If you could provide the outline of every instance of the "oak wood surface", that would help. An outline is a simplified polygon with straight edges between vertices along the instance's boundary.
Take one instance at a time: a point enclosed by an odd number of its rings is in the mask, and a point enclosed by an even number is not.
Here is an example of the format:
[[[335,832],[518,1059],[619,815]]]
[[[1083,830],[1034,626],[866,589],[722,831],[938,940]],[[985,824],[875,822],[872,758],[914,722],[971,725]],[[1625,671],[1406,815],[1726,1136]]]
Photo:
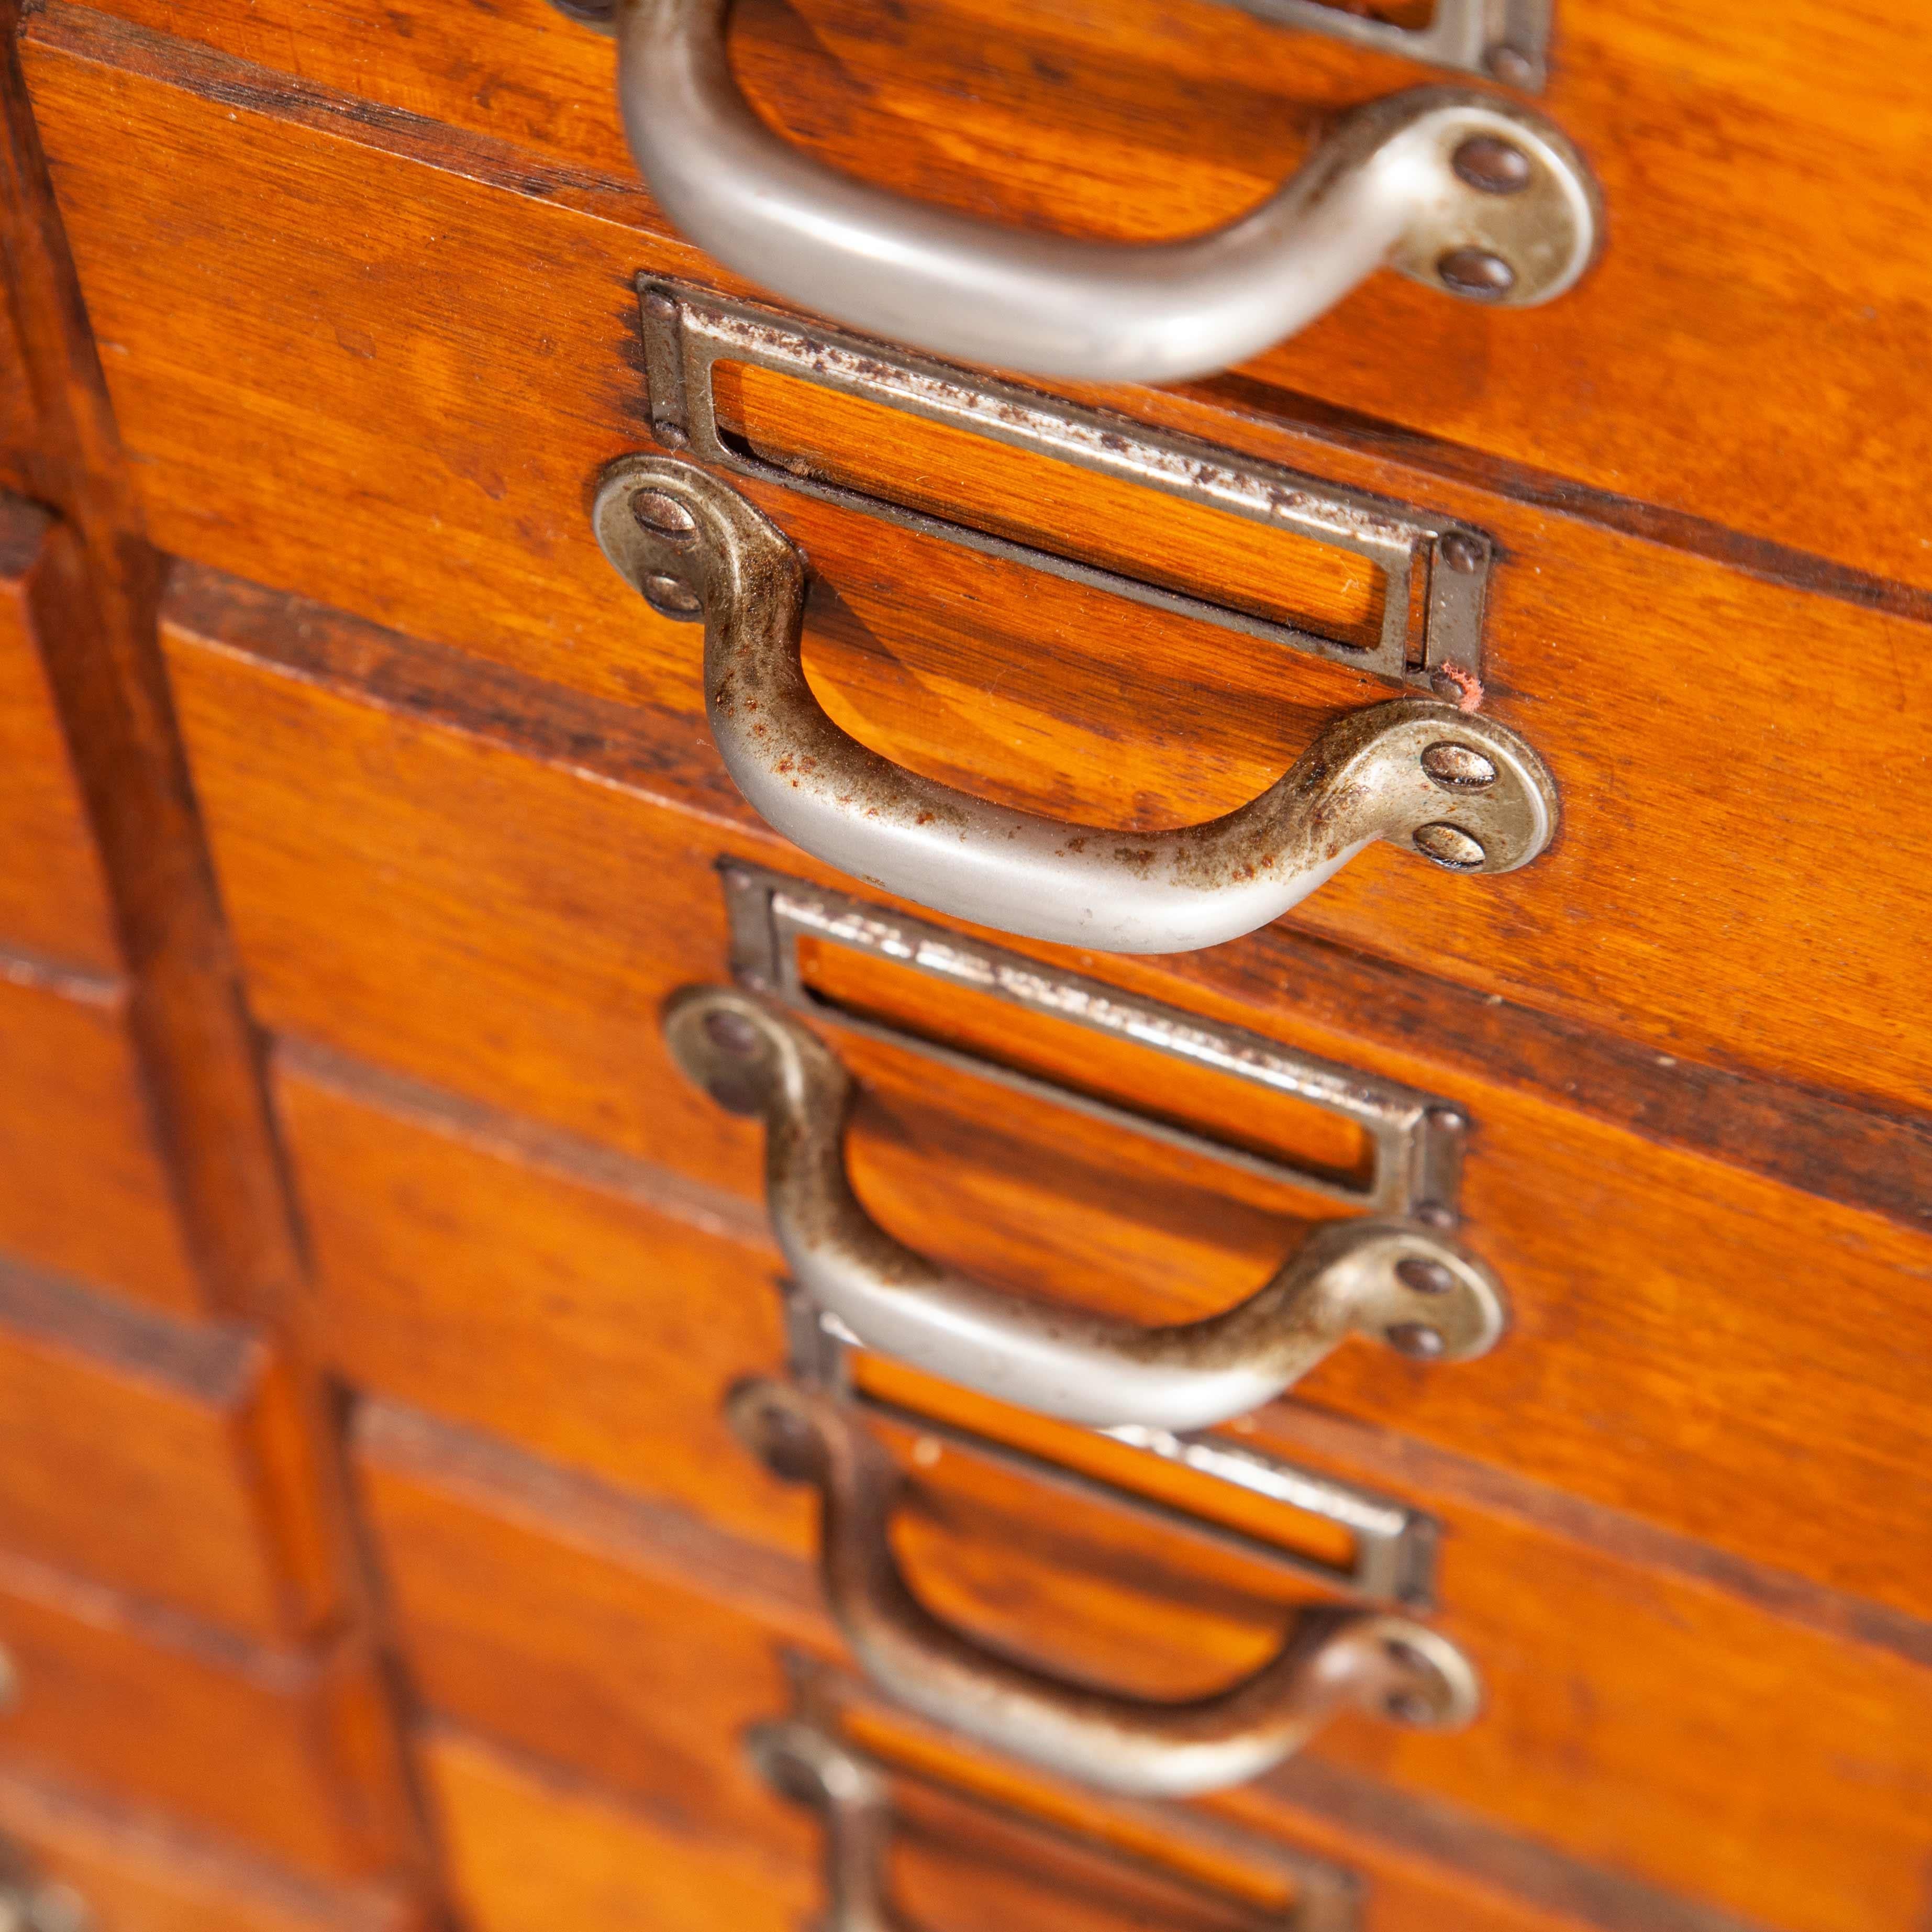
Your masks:
[[[41,1880],[66,1886],[81,1898],[97,1932],[418,1932],[422,1923],[403,1903],[365,1888],[326,1887],[302,1879],[225,1843],[218,1844],[134,1809],[111,1806],[40,1780],[0,1775],[0,1831],[25,1852]]]
[[[616,579],[592,543],[583,505],[604,463],[647,442],[628,276],[641,265],[688,267],[685,255],[623,226],[623,198],[528,177],[413,123],[396,127],[326,98],[292,100],[194,50],[58,5],[36,16],[28,45],[40,109],[158,536],[173,550],[614,700],[664,705],[668,748],[707,775],[694,631],[657,620]],[[1556,513],[1196,406],[1196,428],[1489,526],[1507,554],[1492,600],[1487,675],[1492,708],[1535,741],[1564,786],[1568,817],[1558,849],[1508,879],[1449,879],[1388,847],[1366,854],[1292,916],[1292,925],[1622,1036],[1669,1058],[1775,1074],[1894,1112],[1925,1108],[1926,1066],[1909,1019],[1932,999],[1923,927],[1932,830],[1912,782],[1929,755],[1906,682],[1922,628],[1897,616],[1769,584]],[[1262,788],[1336,711],[1388,692],[1373,680],[1147,613],[768,490],[761,498],[804,542],[824,577],[810,661],[838,716],[887,754],[986,794],[1117,824],[1172,824],[1220,810]],[[110,112],[128,138],[102,143],[91,130]],[[1882,770],[1885,783],[1841,782],[1832,775]]]
[[[1433,1373],[1364,1346],[1339,1352],[1312,1384],[1324,1399],[1814,1579],[1922,1613],[1925,1563],[1912,1524],[1922,1474],[1922,1349],[1908,1282],[1928,1265],[1924,1240],[1868,1214],[1796,1198],[1770,1183],[1429,1057],[1427,1038],[1366,1044],[1282,1008],[1171,981],[1158,967],[1084,960],[1084,968],[1443,1094],[1467,1106],[1477,1123],[1466,1192],[1472,1239],[1510,1286],[1517,1332],[1485,1363]],[[177,633],[175,664],[225,882],[262,1018],[272,1027],[651,1160],[755,1202],[759,1136],[688,1089],[663,1054],[656,1014],[676,987],[723,976],[726,958],[715,856],[769,853],[714,817],[668,812],[580,776],[581,742],[542,763],[487,739],[417,722],[408,696],[382,682],[326,688]],[[856,1139],[860,1184],[888,1225],[956,1260],[1045,1292],[1170,1312],[1225,1305],[1278,1265],[1300,1208],[1252,1202],[1235,1212],[1211,1176],[1150,1168],[1113,1138],[1078,1138],[1059,1115],[1004,1138],[974,1126],[988,1090],[960,1088],[950,1118],[931,1105],[946,1088],[915,1074],[926,1090],[886,1090]],[[363,1206],[394,1191],[362,1172],[340,1189],[348,1229],[370,1224]]]
[[[206,1624],[0,1552],[0,1640],[14,1664],[18,1694],[0,1720],[0,1768],[50,1774],[106,1795],[151,1805],[324,1880],[374,1878],[394,1865],[393,1826],[364,1786],[371,1734],[380,1724],[381,1688],[367,1658],[346,1648],[323,1655],[257,1648]]]
[[[1911,10],[1790,0],[1772,13],[1732,0],[1690,13],[1661,1],[1564,0],[1544,108],[1584,149],[1606,194],[1609,240],[1602,260],[1570,295],[1538,311],[1490,311],[1384,273],[1242,374],[1239,392],[1263,412],[1291,421],[1317,403],[1363,414],[1400,437],[1419,433],[1924,587],[1932,564],[1910,505],[1931,450],[1921,418],[1894,405],[1915,381],[1928,320],[1923,265],[1898,244],[1932,185],[1932,162],[1916,116],[1932,59]],[[980,217],[1056,231],[1138,239],[1188,232],[1236,215],[1274,186],[1335,110],[1443,74],[1264,24],[1227,5],[952,0],[884,10],[857,0],[740,0],[731,38],[736,67],[762,112],[810,151],[854,173]],[[333,88],[378,104],[370,118],[427,116],[511,145],[530,173],[623,190],[636,181],[616,125],[609,44],[532,0],[394,6],[368,0],[116,0],[116,12],[267,68],[292,95]],[[628,219],[656,238],[669,230],[634,188]],[[1800,448],[1816,488],[1790,488],[1790,452]],[[535,278],[519,292],[542,309],[552,290]]]
[[[280,1439],[299,1424],[286,1381],[258,1339],[234,1327],[187,1326],[111,1304],[62,1282],[0,1264],[0,1544],[135,1594],[170,1603],[242,1634],[270,1641],[324,1631],[340,1608],[324,1533],[279,1479]]]
[[[0,1247],[34,1264],[76,1276],[140,1301],[185,1314],[197,1311],[202,1302],[199,1283],[180,1227],[129,1030],[126,996],[117,982],[88,978],[0,956]]]
[[[0,942],[105,974],[115,973],[121,963],[97,858],[35,640],[31,581],[48,530],[46,514],[16,499],[0,498],[0,753],[9,777],[0,800],[0,836],[8,856],[0,872]],[[0,386],[15,404],[26,400],[0,370]],[[0,415],[0,440],[10,433]]]
[[[1461,1737],[1430,1740],[1343,1718],[1304,1755],[1315,1765],[1372,1769],[1383,1787],[1486,1816],[1641,1887],[1648,1879],[1768,1925],[1910,1926],[1920,1900],[1924,1764],[1878,1774],[1872,1754],[1882,1732],[1910,1757],[1912,1721],[1898,1706],[1923,1700],[1927,1674],[1811,1639],[1679,1579],[1629,1570],[1555,1535],[1513,1533],[1487,1514],[1455,1513],[1444,1554],[1444,1624],[1472,1648],[1487,1678],[1487,1712]],[[763,1802],[730,1745],[746,1723],[782,1707],[778,1643],[835,1658],[809,1576],[695,1522],[385,1403],[368,1409],[358,1430],[368,1485],[417,1682],[429,1706],[522,1750],[564,1764],[688,1830],[745,1829]],[[946,1453],[916,1468],[901,1548],[916,1586],[938,1609],[1011,1648],[1111,1682],[1132,1638],[1169,1673],[1232,1664],[1282,1612],[1203,1589],[1201,1577],[1149,1562],[1127,1526],[1111,1624],[1094,1588],[1072,1616],[1028,1549],[1056,1502],[976,1521]],[[1302,1814],[1270,1778],[1211,1806],[1295,1845],[1307,1841]],[[1540,1621],[1534,1635],[1504,1628],[1520,1615]],[[1510,1607],[1534,1594],[1561,1610]],[[1672,1922],[1652,1897],[1648,1924]]]

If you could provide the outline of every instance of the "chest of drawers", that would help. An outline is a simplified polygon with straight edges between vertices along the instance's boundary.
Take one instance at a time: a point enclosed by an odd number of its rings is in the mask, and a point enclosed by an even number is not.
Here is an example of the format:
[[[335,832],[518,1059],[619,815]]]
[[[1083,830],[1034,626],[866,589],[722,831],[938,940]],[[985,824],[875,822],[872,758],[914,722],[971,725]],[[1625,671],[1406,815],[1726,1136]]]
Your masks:
[[[1433,10],[994,0],[380,6],[361,0],[44,1],[8,16],[0,384],[0,1880],[34,1932],[273,1927],[531,1932],[539,1926],[1220,1932],[1912,1932],[1932,1908],[1932,1211],[1924,626],[1923,362],[1925,37],[1904,14],[1438,2]],[[1231,368],[1210,349],[1265,277],[1271,302]]]

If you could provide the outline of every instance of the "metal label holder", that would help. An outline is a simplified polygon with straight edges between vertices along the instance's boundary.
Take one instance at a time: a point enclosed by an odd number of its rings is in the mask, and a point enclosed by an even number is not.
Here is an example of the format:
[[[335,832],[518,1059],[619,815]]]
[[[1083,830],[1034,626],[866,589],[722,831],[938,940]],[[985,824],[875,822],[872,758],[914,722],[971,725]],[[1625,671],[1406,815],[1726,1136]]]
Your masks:
[[[732,972],[737,983],[828,1023],[1170,1146],[1366,1214],[1411,1218],[1442,1229],[1454,1227],[1468,1116],[1444,1099],[1306,1054],[1235,1027],[1216,1023],[913,918],[733,860],[720,865],[730,921]],[[798,941],[806,937],[828,942],[1316,1106],[1358,1124],[1373,1150],[1370,1177],[1362,1184],[1256,1154],[837,1008],[812,992],[799,972]]]
[[[1483,612],[1494,548],[1480,530],[1101,410],[1090,409],[689,285],[645,274],[637,279],[652,431],[660,444],[718,467],[1147,605],[1431,690],[1439,675],[1480,679]],[[1380,637],[1370,645],[1265,619],[940,518],[766,460],[722,429],[717,418],[712,372],[718,362],[748,364],[1310,539],[1369,560],[1384,574],[1386,596]],[[1420,636],[1413,609],[1421,586]]]
[[[1353,1540],[1353,1557],[1344,1564],[1198,1516],[1186,1510],[870,1394],[855,1383],[851,1359],[863,1346],[842,1324],[788,1286],[784,1299],[791,1375],[799,1384],[830,1394],[860,1412],[910,1428],[961,1452],[1022,1474],[1036,1484],[1073,1497],[1130,1510],[1217,1548],[1311,1580],[1354,1601],[1424,1614],[1436,1608],[1435,1577],[1440,1523],[1427,1513],[1340,1479],[1309,1471],[1205,1431],[1179,1433],[1133,1426],[1094,1432],[1146,1455],[1347,1530]]]

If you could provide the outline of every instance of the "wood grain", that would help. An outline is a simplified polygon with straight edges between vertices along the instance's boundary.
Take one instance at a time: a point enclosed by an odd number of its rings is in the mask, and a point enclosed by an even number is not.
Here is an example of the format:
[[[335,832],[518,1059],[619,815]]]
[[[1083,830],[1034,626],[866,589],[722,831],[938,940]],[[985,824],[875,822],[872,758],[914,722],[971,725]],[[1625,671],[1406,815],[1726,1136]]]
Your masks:
[[[602,465],[646,440],[628,278],[639,266],[689,266],[621,224],[622,211],[561,185],[539,198],[507,163],[492,173],[423,131],[277,95],[179,48],[58,8],[38,16],[28,51],[69,212],[160,538],[178,551],[613,700],[665,706],[668,750],[715,772],[700,733],[694,634],[656,620],[620,586],[592,543],[583,504]],[[1774,1075],[1893,1112],[1924,1111],[1932,1090],[1907,1017],[1932,1002],[1932,964],[1910,938],[1925,923],[1932,821],[1918,807],[1928,745],[1902,694],[1922,628],[1884,614],[1768,584],[1534,507],[1202,412],[1196,427],[1490,527],[1510,560],[1496,584],[1487,674],[1494,710],[1533,739],[1564,786],[1568,816],[1558,849],[1509,879],[1449,879],[1388,847],[1365,854],[1292,916],[1293,926],[1622,1036],[1672,1060]],[[1160,625],[1069,586],[771,492],[766,497],[824,574],[810,663],[841,718],[886,754],[985,794],[1106,823],[1148,826],[1201,818],[1255,794],[1293,760],[1319,723],[1388,687],[1198,626]],[[88,136],[108,101],[130,131],[125,145]],[[1823,782],[1820,775],[1882,769],[1886,784]],[[424,256],[459,263],[454,282],[419,272]],[[133,168],[134,152],[170,154],[167,169]],[[262,452],[290,447],[303,462],[263,464]],[[373,264],[356,237],[386,237]]]
[[[1926,1568],[1914,1524],[1924,1464],[1918,1325],[1906,1283],[1928,1265],[1924,1236],[1810,1198],[1430,1055],[1427,1035],[1369,1045],[1241,987],[1239,998],[1174,982],[1162,968],[1081,960],[1084,968],[1448,1096],[1478,1123],[1466,1190],[1472,1240],[1501,1270],[1516,1306],[1516,1336],[1483,1364],[1436,1374],[1364,1347],[1339,1352],[1310,1387],[1324,1400],[1780,1568],[1923,1615]],[[429,728],[394,684],[321,686],[178,633],[175,663],[229,897],[263,1019],[272,1026],[757,1199],[758,1136],[694,1094],[668,1063],[656,1030],[660,1004],[677,986],[722,976],[727,956],[713,857],[770,854],[731,826],[639,798],[638,767],[606,758],[600,784],[580,776],[596,741],[572,739],[549,761],[518,756],[497,736]],[[915,1070],[878,1088],[856,1143],[861,1184],[885,1221],[962,1264],[1051,1294],[1166,1314],[1225,1305],[1278,1265],[1303,1208],[1250,1202],[1237,1212],[1211,1177],[1150,1168],[1121,1136],[1078,1137],[1060,1114],[1014,1109],[1005,1136],[976,1125],[986,1093],[968,1087],[942,1109],[946,1085]],[[357,1228],[392,1190],[346,1148],[339,1180],[310,1192],[309,1211]]]
[[[1571,295],[1537,311],[1489,312],[1390,274],[1377,275],[1320,322],[1244,372],[1252,405],[1289,421],[1319,404],[1357,412],[1404,436],[1463,446],[1924,587],[1932,566],[1910,505],[1931,452],[1922,423],[1892,400],[1915,381],[1928,301],[1922,266],[1898,246],[1932,184],[1915,113],[1932,58],[1910,12],[1796,0],[1771,16],[1739,0],[1687,14],[1664,0],[1574,0],[1560,14],[1550,88],[1538,103],[1582,147],[1604,188],[1610,238],[1602,261]],[[885,12],[856,0],[742,0],[732,34],[736,66],[760,110],[808,150],[854,173],[978,217],[1059,232],[1138,239],[1192,232],[1237,214],[1273,188],[1337,110],[1442,74],[1259,22],[1231,7],[1139,0],[1040,8],[1018,0],[949,0]],[[371,121],[425,116],[506,144],[538,180],[633,183],[616,121],[609,45],[534,0],[474,0],[457,8],[339,0],[116,0],[116,13],[267,68],[293,96],[332,88],[360,98]],[[655,238],[669,231],[640,196],[629,218]],[[1828,487],[1789,488],[1790,450]]]
[[[1926,1673],[1811,1637],[1682,1580],[1606,1562],[1561,1537],[1519,1534],[1475,1510],[1456,1512],[1444,1552],[1445,1622],[1482,1661],[1490,1701],[1482,1722],[1456,1738],[1406,1738],[1364,1720],[1339,1720],[1312,1750],[1310,1762],[1346,1784],[1348,1768],[1371,1767],[1398,1814],[1406,1798],[1496,1824],[1588,1861],[1604,1882],[1595,1894],[1572,1873],[1572,1909],[1606,1924],[1647,1895],[1649,1908],[1620,1922],[1654,1927],[1701,1923],[1691,1902],[1680,1919],[1644,1882],[1664,1884],[1754,1921],[1792,1927],[1910,1928],[1917,1904],[1924,1766],[1907,1716],[1925,1697]],[[804,1575],[766,1570],[728,1537],[402,1410],[368,1410],[358,1437],[417,1681],[431,1708],[520,1749],[568,1766],[654,1816],[688,1818],[690,1830],[745,1829],[761,1802],[732,1743],[752,1718],[778,1707],[778,1644],[835,1656]],[[916,1583],[935,1606],[1015,1649],[1100,1676],[1091,1601],[1073,1618],[1041,1586],[1045,1566],[1012,1552],[1058,1507],[1037,1497],[988,1542],[982,1523],[905,1549]],[[1242,1622],[1185,1573],[1145,1568],[1115,1595],[1145,1654],[1229,1668]],[[1309,1842],[1304,1816],[1268,1779],[1211,1807],[1292,1844]],[[919,1473],[911,1514],[951,1524],[954,1496],[945,1458]],[[1762,1694],[1784,1683],[1805,1684],[1805,1696]],[[1874,1752],[1902,1752],[1879,1774]],[[1280,1616],[1250,1603],[1246,1622]]]
[[[278,1479],[278,1438],[298,1424],[286,1381],[258,1339],[232,1327],[190,1327],[115,1305],[63,1283],[0,1264],[0,1542],[17,1552],[184,1610],[242,1634],[267,1641],[325,1634],[340,1608],[325,1538]]]
[[[358,1802],[364,1741],[380,1706],[381,1690],[367,1658],[346,1650],[322,1656],[258,1649],[187,1618],[153,1609],[10,1554],[0,1555],[0,1638],[16,1667],[20,1694],[0,1721],[0,1768],[53,1777],[157,1808],[326,1880],[380,1876],[398,1856],[378,1808]]]
[[[110,1806],[42,1780],[0,1776],[0,1828],[23,1850],[44,1881],[67,1886],[81,1897],[98,1932],[418,1932],[422,1923],[404,1903],[366,1888],[326,1888],[236,1850],[157,1821],[152,1815]]]
[[[0,1246],[22,1259],[176,1312],[194,1312],[202,1305],[200,1285],[181,1230],[134,1046],[124,994],[116,982],[85,979],[0,956]]]
[[[78,784],[59,727],[34,634],[32,580],[48,530],[46,514],[17,499],[0,497],[0,752],[10,777],[0,800],[0,832],[8,858],[0,873],[0,943],[107,974],[118,970],[121,960]]]

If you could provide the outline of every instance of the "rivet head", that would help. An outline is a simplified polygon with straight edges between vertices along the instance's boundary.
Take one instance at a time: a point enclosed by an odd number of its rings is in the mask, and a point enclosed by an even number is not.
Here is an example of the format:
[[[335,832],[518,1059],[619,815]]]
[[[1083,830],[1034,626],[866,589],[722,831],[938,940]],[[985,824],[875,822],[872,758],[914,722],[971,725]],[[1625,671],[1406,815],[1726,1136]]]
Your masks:
[[[1462,531],[1449,531],[1439,536],[1436,546],[1437,554],[1448,568],[1460,574],[1472,574],[1481,568],[1488,552],[1480,540]]]
[[[1384,1331],[1384,1340],[1397,1352],[1412,1360],[1426,1360],[1438,1358],[1444,1354],[1447,1344],[1436,1328],[1422,1322],[1406,1322],[1393,1324]]]
[[[651,574],[643,579],[641,589],[646,602],[661,615],[675,622],[696,621],[702,616],[702,603],[697,593],[677,578],[664,574]]]
[[[1412,1685],[1390,1691],[1384,1706],[1390,1716],[1401,1722],[1418,1726],[1432,1724],[1437,1721],[1436,1705],[1424,1689]],[[1390,1663],[1428,1684],[1440,1683],[1435,1667],[1419,1649],[1402,1640],[1393,1638],[1384,1641],[1384,1652]]]
[[[754,1022],[743,1013],[727,1008],[717,1008],[705,1014],[702,1028],[706,1040],[720,1052],[734,1058],[749,1058],[758,1053],[762,1040],[758,1029]]]
[[[1472,746],[1452,741],[1443,741],[1430,746],[1421,753],[1420,761],[1424,771],[1434,782],[1448,790],[1460,791],[1481,791],[1496,784],[1498,776],[1497,767],[1488,757]]]
[[[1458,1217],[1454,1210],[1443,1203],[1431,1201],[1419,1204],[1413,1209],[1412,1218],[1428,1227],[1444,1231],[1454,1228],[1457,1224]]]
[[[1491,74],[1507,86],[1525,88],[1533,85],[1535,76],[1534,64],[1528,56],[1506,42],[1490,48],[1486,56],[1486,64]]]
[[[1533,171],[1530,160],[1520,148],[1495,136],[1477,135],[1464,140],[1451,156],[1451,165],[1460,179],[1481,192],[1494,195],[1508,195],[1520,192],[1530,184]]]
[[[681,449],[688,446],[690,440],[688,433],[680,425],[668,421],[654,421],[651,425],[654,438],[661,446],[670,449]]]
[[[680,305],[675,298],[661,290],[652,290],[643,296],[642,305],[646,312],[656,320],[670,321],[676,320],[680,314]]]
[[[1502,299],[1514,286],[1516,278],[1514,269],[1501,256],[1480,248],[1466,247],[1450,251],[1442,256],[1436,265],[1439,280],[1453,292],[1474,299],[1492,301]]]
[[[635,492],[630,498],[631,512],[640,528],[676,542],[689,542],[694,536],[697,526],[694,515],[687,506],[666,493],[652,490]]]
[[[1460,1107],[1445,1105],[1430,1107],[1426,1111],[1426,1118],[1431,1126],[1444,1132],[1461,1133],[1467,1130],[1469,1123],[1468,1116]]]
[[[1415,849],[1434,863],[1448,870],[1471,872],[1482,868],[1486,857],[1484,848],[1474,837],[1456,826],[1444,822],[1424,825],[1412,835]]]
[[[1413,1292],[1426,1295],[1443,1295],[1452,1292],[1456,1285],[1456,1277],[1452,1270],[1442,1262],[1425,1256],[1412,1256],[1398,1262],[1394,1272],[1402,1285]]]

